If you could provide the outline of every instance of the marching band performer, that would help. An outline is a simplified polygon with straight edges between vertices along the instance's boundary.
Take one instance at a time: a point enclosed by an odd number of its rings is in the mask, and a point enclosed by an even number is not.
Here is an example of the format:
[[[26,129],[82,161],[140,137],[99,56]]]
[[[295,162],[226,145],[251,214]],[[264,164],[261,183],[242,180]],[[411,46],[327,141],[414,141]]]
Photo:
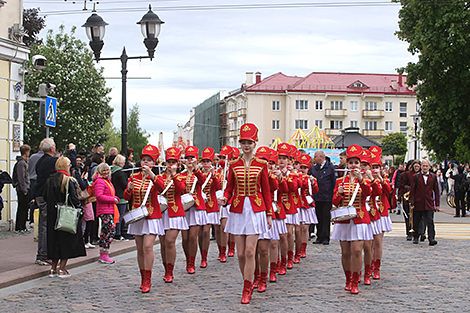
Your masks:
[[[199,234],[199,246],[201,254],[201,263],[200,267],[203,268],[207,267],[207,256],[210,244],[210,237],[211,225],[220,225],[219,208],[216,193],[216,191],[221,189],[219,180],[215,173],[215,169],[212,165],[215,153],[214,149],[210,147],[205,147],[202,152],[202,157],[201,161],[203,174],[205,178],[202,188],[207,197],[206,207],[207,213],[207,224],[201,227]]]
[[[219,250],[218,260],[222,262],[226,262],[226,254],[227,242],[229,235],[224,231],[227,221],[229,214],[229,205],[219,206],[220,214],[220,225],[215,225],[216,234],[216,238]],[[231,160],[233,153],[232,147],[226,145],[223,146],[219,155],[219,170],[217,174],[218,179],[220,182],[222,190],[226,184],[228,166],[228,162]],[[229,251],[232,246],[232,242],[228,241]],[[233,242],[233,251],[235,251],[235,242]]]
[[[340,222],[335,222],[332,238],[340,241],[342,256],[342,265],[346,278],[346,283],[345,290],[349,290],[354,294],[359,293],[358,284],[362,262],[362,252],[365,240],[373,240],[372,230],[370,226],[370,219],[365,206],[366,197],[371,194],[370,182],[363,177],[360,167],[361,162],[362,148],[358,145],[350,145],[347,150],[347,165],[350,173],[342,178],[337,179],[334,191],[333,204],[338,207],[347,206],[353,197],[352,205],[356,208],[357,217],[348,221]]]
[[[374,236],[374,259],[372,263],[373,279],[380,279],[380,269],[383,252],[383,240],[384,232],[392,232],[391,221],[389,215],[389,211],[390,205],[388,201],[388,196],[392,191],[392,190],[387,174],[381,175],[381,155],[382,151],[380,147],[372,146],[370,148],[372,159],[371,158],[372,172],[372,176],[380,182],[382,190],[380,197],[376,197],[374,205],[381,216],[379,220],[381,224],[382,233]]]
[[[312,195],[318,192],[319,188],[315,177],[308,175],[311,165],[311,157],[305,153],[300,156],[300,164],[299,168],[300,172],[301,188],[301,206],[299,210],[299,216],[301,232],[301,244],[300,251],[296,251],[296,255],[305,258],[306,256],[306,249],[308,241],[310,224],[318,224],[318,220],[315,213],[315,208]],[[312,203],[308,203],[310,199]]]
[[[185,194],[190,194],[193,196],[195,204],[189,210],[185,212],[189,230],[182,230],[182,241],[183,249],[186,255],[187,271],[190,275],[195,273],[195,260],[197,252],[198,242],[198,238],[200,227],[207,224],[207,215],[205,201],[202,195],[202,185],[204,184],[205,178],[201,171],[197,166],[199,150],[196,146],[188,146],[185,150],[185,159],[184,163],[187,168],[179,174],[185,180],[186,184]]]
[[[173,271],[176,257],[176,251],[175,242],[180,230],[184,231],[189,229],[184,210],[181,200],[181,196],[186,187],[185,180],[181,175],[177,174],[178,163],[180,158],[181,152],[177,147],[171,147],[167,149],[165,154],[167,166],[167,171],[161,175],[164,182],[164,189],[162,193],[167,200],[168,207],[166,211],[163,212],[163,223],[165,230],[165,236],[161,241],[162,261],[166,269],[164,278],[165,282],[170,283],[174,281]]]
[[[220,200],[220,205],[225,205],[228,200],[232,200],[232,204],[230,208],[230,215],[227,222],[226,231],[234,235],[238,254],[239,265],[244,281],[244,287],[241,303],[246,304],[250,302],[252,294],[252,281],[255,268],[255,255],[256,247],[259,235],[267,232],[272,225],[272,201],[268,176],[267,162],[254,157],[254,151],[258,137],[258,129],[254,124],[246,123],[240,128],[240,142],[243,153],[243,157],[233,160],[230,164],[227,188],[225,189],[224,196]]]
[[[123,195],[125,200],[130,200],[132,197],[132,209],[137,209],[142,205],[146,205],[149,215],[145,218],[141,219],[136,222],[129,224],[128,233],[134,235],[137,248],[137,258],[142,280],[141,288],[143,293],[149,292],[151,287],[151,277],[154,260],[154,255],[153,248],[156,236],[159,235],[161,240],[165,233],[162,221],[162,216],[160,206],[158,200],[158,195],[164,188],[163,180],[152,172],[151,167],[153,167],[160,154],[158,148],[152,145],[148,145],[144,147],[140,156],[142,168],[142,172],[132,174]],[[151,188],[150,195],[145,204],[143,201],[148,188]],[[151,181],[154,185],[150,186]]]
[[[234,235],[229,233],[228,236],[228,251],[227,256],[230,257],[234,257],[235,253],[235,239]],[[240,151],[238,148],[234,147],[232,147],[232,154],[230,160],[234,160],[238,159],[240,155]],[[227,207],[230,212],[230,210],[231,203],[229,202],[228,202]]]

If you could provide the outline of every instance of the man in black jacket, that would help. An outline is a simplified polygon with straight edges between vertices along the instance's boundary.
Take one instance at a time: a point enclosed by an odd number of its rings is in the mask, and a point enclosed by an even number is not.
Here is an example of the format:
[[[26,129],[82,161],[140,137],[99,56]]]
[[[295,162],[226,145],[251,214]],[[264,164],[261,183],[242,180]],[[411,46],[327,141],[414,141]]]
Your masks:
[[[317,233],[317,238],[315,243],[327,245],[329,244],[330,236],[330,212],[332,208],[332,199],[336,180],[335,175],[335,166],[331,163],[329,159],[322,150],[317,150],[314,155],[314,161],[316,165],[311,168],[311,173],[317,180],[319,191],[313,195],[315,202],[317,218],[318,218]]]
[[[28,161],[31,149],[29,145],[21,145],[20,150],[21,156],[16,156],[17,162],[14,167],[13,174],[13,184],[16,189],[18,200],[18,205],[17,209],[15,230],[19,232],[29,232],[26,227],[26,222],[28,213],[29,201],[29,192],[30,182],[28,170]]]

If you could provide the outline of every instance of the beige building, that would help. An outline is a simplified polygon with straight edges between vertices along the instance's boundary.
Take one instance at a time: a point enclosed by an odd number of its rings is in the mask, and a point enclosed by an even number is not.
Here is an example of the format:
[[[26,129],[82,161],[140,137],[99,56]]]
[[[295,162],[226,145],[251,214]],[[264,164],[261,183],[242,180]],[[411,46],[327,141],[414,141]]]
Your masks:
[[[406,75],[396,74],[318,73],[314,72],[305,77],[289,76],[280,73],[261,79],[261,73],[246,73],[246,82],[241,88],[231,92],[225,99],[227,112],[221,114],[227,118],[227,130],[225,134],[227,145],[238,146],[238,130],[244,122],[253,122],[260,128],[259,145],[269,145],[278,137],[285,142],[298,128],[309,130],[316,125],[331,138],[340,135],[342,130],[349,127],[358,127],[363,135],[378,141],[386,135],[393,132],[401,132],[408,135],[414,133],[413,114],[417,113],[417,103],[416,94],[405,85]],[[413,140],[409,141],[409,152],[414,150]]]
[[[23,66],[29,56],[29,49],[22,43],[23,29],[22,31],[23,8],[23,0],[0,0],[0,170],[12,173],[13,167],[16,161],[16,156],[19,155],[19,148],[23,143],[23,105],[26,100],[24,92]],[[16,217],[17,200],[16,199],[16,191],[9,185],[6,184],[1,195],[3,197],[5,206],[2,212],[2,221],[13,221]]]

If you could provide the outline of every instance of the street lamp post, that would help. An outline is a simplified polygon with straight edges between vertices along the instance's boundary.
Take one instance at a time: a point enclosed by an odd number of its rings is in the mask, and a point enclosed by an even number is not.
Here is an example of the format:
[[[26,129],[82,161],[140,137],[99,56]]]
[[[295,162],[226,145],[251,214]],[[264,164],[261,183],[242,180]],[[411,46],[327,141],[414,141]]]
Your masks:
[[[121,153],[127,158],[127,72],[127,61],[131,59],[148,59],[153,60],[155,51],[158,44],[158,37],[161,30],[161,25],[165,23],[153,12],[149,4],[149,10],[137,24],[141,25],[141,31],[144,38],[144,44],[146,47],[148,52],[148,56],[143,56],[129,57],[124,46],[120,57],[104,58],[100,58],[101,50],[104,45],[103,39],[105,34],[105,26],[109,24],[104,21],[100,16],[94,13],[90,16],[82,27],[85,27],[87,36],[90,41],[90,46],[94,53],[95,59],[98,63],[101,60],[121,60],[122,99],[121,112],[122,116],[121,131]]]
[[[416,113],[411,115],[413,119],[414,125],[414,145],[415,150],[414,155],[415,155],[415,159],[418,159],[417,153],[418,151],[417,145],[418,139],[418,128],[419,116],[420,118],[419,113]]]

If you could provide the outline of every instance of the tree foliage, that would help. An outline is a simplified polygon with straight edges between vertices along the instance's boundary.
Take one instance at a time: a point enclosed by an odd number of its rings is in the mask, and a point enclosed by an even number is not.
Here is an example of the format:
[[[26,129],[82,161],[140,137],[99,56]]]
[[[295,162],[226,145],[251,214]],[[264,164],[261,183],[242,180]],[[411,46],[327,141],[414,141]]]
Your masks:
[[[381,144],[382,144],[382,154],[387,155],[395,156],[396,155],[405,155],[407,151],[407,141],[406,136],[402,133],[399,132],[395,133],[391,133],[383,137]]]
[[[408,51],[414,55],[418,55],[419,59],[417,63],[409,63],[404,69],[408,73],[407,82],[408,86],[416,86],[416,91],[421,105],[420,109],[423,145],[429,150],[433,151],[438,160],[458,158],[457,146],[462,151],[470,151],[470,94],[470,3],[462,0],[448,1],[435,1],[401,0],[399,29],[396,33],[399,39],[409,43]],[[462,134],[466,140],[458,140]]]
[[[139,117],[140,113],[138,104],[136,103],[131,109],[128,114],[127,125],[127,129],[128,133],[127,142],[127,146],[134,149],[134,160],[137,161],[140,159],[140,154],[142,150],[148,143],[148,139],[151,135],[139,126]]]
[[[115,147],[119,150],[121,150],[121,138],[120,129],[117,128],[114,124],[112,120],[112,116],[106,121],[104,128],[104,132],[108,135],[107,139],[104,143],[104,145],[105,151],[109,151],[110,147]]]
[[[32,8],[28,9],[23,9],[23,26],[25,31],[25,35],[23,38],[23,43],[29,47],[34,44],[38,45],[42,44],[43,40],[38,37],[38,35],[45,26],[46,22],[44,18],[40,17],[39,14],[40,8]]]
[[[55,90],[49,95],[57,98],[57,105],[56,128],[50,128],[50,137],[54,138],[58,149],[63,149],[67,143],[72,142],[76,144],[79,151],[87,150],[93,144],[107,140],[107,135],[104,131],[104,126],[113,110],[108,104],[111,99],[107,96],[111,89],[106,87],[102,68],[96,69],[93,63],[93,55],[87,48],[85,43],[74,36],[76,28],[72,28],[70,34],[65,33],[63,24],[56,35],[51,29],[48,33],[44,45],[34,45],[31,49],[31,55],[39,54],[45,56],[48,61],[48,66],[40,74],[26,75],[25,90],[30,96],[38,97],[38,86],[42,83],[50,83],[56,85]],[[39,108],[37,102],[27,102],[24,109],[25,127],[25,142],[29,144],[36,149],[41,141],[45,136],[45,127],[39,126]],[[31,62],[26,65],[31,68]]]

